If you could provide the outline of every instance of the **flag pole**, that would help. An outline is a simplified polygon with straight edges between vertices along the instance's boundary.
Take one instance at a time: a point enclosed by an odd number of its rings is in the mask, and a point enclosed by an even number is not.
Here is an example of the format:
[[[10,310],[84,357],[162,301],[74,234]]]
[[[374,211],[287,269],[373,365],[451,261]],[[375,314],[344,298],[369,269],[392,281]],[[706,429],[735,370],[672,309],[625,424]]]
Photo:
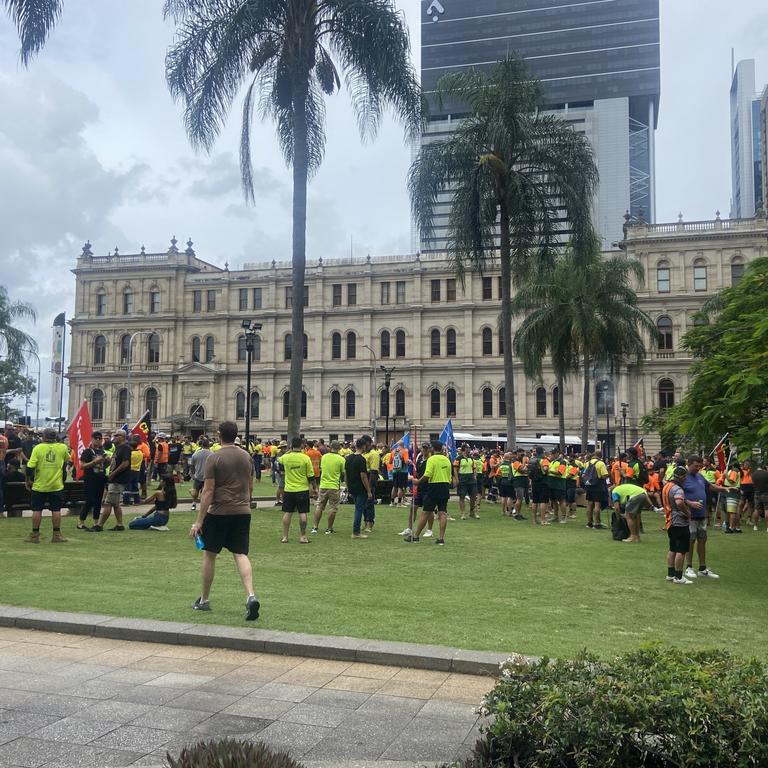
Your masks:
[[[58,426],[59,433],[61,434],[63,417],[63,392],[64,386],[65,366],[66,344],[66,320],[63,325],[62,336],[62,352],[61,369],[60,384],[59,403]]]
[[[715,446],[713,450],[709,455],[710,457],[714,456],[718,449],[725,441],[729,436],[730,434],[731,433],[727,432],[726,433]]]

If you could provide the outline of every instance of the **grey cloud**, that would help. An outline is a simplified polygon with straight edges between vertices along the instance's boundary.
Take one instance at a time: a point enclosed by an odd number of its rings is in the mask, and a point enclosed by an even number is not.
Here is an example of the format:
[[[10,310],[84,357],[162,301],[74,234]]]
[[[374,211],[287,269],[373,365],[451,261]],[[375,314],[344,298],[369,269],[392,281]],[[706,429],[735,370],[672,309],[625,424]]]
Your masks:
[[[201,173],[189,186],[190,193],[196,197],[217,199],[234,193],[241,194],[241,175],[239,165],[230,151],[214,155],[208,162],[201,163]],[[282,180],[278,179],[269,168],[256,166],[253,170],[253,184],[256,195],[265,194],[275,195],[285,189],[285,184]]]

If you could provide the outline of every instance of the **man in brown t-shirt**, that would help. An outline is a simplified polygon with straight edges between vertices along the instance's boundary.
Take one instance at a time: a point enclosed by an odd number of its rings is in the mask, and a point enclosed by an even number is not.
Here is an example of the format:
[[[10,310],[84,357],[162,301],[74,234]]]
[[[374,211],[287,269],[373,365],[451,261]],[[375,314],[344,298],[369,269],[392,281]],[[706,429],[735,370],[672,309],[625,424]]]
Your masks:
[[[192,607],[199,611],[210,611],[209,595],[214,577],[216,557],[224,547],[232,553],[246,593],[246,620],[256,620],[259,615],[260,604],[254,594],[252,582],[252,567],[249,559],[250,503],[254,477],[253,466],[249,454],[235,443],[238,429],[234,422],[223,422],[219,427],[220,449],[207,458],[204,469],[204,483],[197,517],[190,530],[190,536],[195,539],[200,538],[197,546],[203,550],[202,581],[202,591]]]

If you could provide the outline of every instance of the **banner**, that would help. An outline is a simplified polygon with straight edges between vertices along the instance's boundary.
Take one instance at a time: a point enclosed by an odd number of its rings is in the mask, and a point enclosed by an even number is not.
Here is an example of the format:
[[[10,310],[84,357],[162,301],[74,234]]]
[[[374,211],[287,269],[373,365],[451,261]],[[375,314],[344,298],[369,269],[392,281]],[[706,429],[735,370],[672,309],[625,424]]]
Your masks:
[[[149,439],[149,434],[151,430],[151,417],[150,412],[148,408],[136,424],[130,431],[130,435],[138,435],[143,442],[147,443]]]
[[[719,471],[724,472],[727,464],[726,457],[726,451],[730,452],[730,448],[728,440],[729,434],[727,432],[716,445],[712,453],[715,455],[717,464]]]
[[[88,402],[84,400],[81,405],[76,414],[68,429],[69,443],[71,449],[73,453],[73,461],[75,472],[75,479],[80,480],[84,473],[80,466],[80,458],[81,454],[90,443],[92,434],[92,425],[88,406]]]
[[[638,454],[638,458],[642,460],[645,458],[644,441],[644,436],[635,443],[633,447],[637,450]]]
[[[457,453],[457,448],[451,419],[448,420],[440,435],[440,442],[442,442],[446,448],[449,456],[452,462],[455,460]]]
[[[65,327],[65,313],[61,313],[55,317],[53,324],[51,362],[51,402],[49,412],[52,415],[58,414],[60,403],[63,384],[63,350]]]

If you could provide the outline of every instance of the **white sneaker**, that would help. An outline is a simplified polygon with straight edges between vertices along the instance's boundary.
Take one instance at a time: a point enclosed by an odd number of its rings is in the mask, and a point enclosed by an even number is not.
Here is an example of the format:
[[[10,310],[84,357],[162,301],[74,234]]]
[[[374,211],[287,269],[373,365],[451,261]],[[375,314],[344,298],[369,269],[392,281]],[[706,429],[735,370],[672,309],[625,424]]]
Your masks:
[[[665,577],[666,579],[666,581],[671,582],[675,580],[675,577],[673,576],[669,576],[669,575]]]
[[[673,578],[673,583],[681,585],[689,585],[693,583],[693,581],[689,580],[684,575],[681,579]]]
[[[392,502],[388,505],[391,507],[395,507],[396,506],[394,502]]]
[[[713,572],[709,569],[699,570],[699,575],[704,576],[708,578],[715,579],[719,579],[720,577],[719,575]]]
[[[399,536],[407,536],[412,534],[412,531],[410,527],[406,527],[404,530],[397,534]]]
[[[433,532],[430,530],[428,529],[421,535],[425,538],[431,537],[433,536]]]
[[[196,511],[196,504],[194,501],[191,506],[191,511]]]
[[[665,511],[663,507],[654,507],[653,510],[658,514],[663,514],[666,512]]]
[[[169,531],[169,529],[167,525],[163,525],[161,526],[150,526],[151,531],[152,530],[159,531]]]
[[[315,527],[313,527],[310,532],[312,534],[316,534],[318,533],[318,529]]]
[[[684,573],[684,577],[691,579],[696,579],[698,575],[696,571],[691,567],[689,567],[691,566],[687,567]]]
[[[758,531],[758,527],[757,525],[753,525],[753,531],[757,532]]]

